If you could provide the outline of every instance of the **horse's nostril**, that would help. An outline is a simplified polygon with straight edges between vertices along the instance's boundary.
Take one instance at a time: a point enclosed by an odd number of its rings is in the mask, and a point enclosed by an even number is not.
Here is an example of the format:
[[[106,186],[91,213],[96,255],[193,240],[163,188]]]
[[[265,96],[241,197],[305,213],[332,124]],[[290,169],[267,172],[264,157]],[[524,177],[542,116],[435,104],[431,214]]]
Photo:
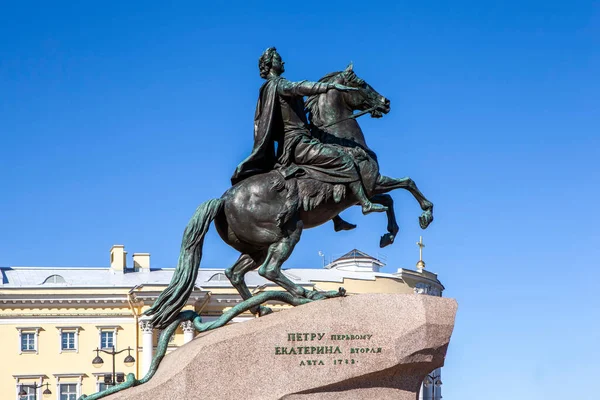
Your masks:
[[[388,106],[390,105],[390,100],[389,99],[385,99],[385,105]]]

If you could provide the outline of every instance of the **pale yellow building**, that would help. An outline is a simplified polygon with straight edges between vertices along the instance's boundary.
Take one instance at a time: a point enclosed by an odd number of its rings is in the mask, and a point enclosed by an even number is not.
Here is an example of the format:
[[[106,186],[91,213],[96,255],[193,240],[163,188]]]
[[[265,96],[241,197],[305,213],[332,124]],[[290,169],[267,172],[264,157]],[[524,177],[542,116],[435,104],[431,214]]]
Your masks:
[[[61,400],[76,400],[82,394],[90,394],[105,388],[105,378],[113,379],[113,356],[102,352],[98,353],[104,362],[92,364],[97,354],[96,349],[124,351],[115,356],[115,377],[117,382],[132,371],[139,379],[147,371],[159,333],[140,317],[169,283],[174,270],[150,268],[150,253],[134,253],[128,268],[124,245],[114,245],[110,251],[110,265],[104,268],[9,267],[0,269],[0,336],[3,340],[0,349],[0,400],[47,398]],[[393,274],[380,272],[384,263],[355,249],[320,269],[291,269],[283,271],[291,280],[308,289],[335,290],[342,285],[349,294],[364,293],[420,293],[440,296],[444,288],[435,274],[424,270],[424,264],[418,264],[416,270],[399,269]],[[197,311],[205,321],[217,318],[223,311],[241,301],[237,291],[231,286],[222,269],[200,268],[195,288],[185,308]],[[246,275],[246,281],[251,291],[280,290],[278,286],[260,276],[254,271]],[[194,338],[194,332],[189,322],[180,327],[171,342],[170,352]],[[232,321],[237,323],[252,318],[252,314],[243,314]],[[276,311],[288,306],[276,303],[268,305]]]

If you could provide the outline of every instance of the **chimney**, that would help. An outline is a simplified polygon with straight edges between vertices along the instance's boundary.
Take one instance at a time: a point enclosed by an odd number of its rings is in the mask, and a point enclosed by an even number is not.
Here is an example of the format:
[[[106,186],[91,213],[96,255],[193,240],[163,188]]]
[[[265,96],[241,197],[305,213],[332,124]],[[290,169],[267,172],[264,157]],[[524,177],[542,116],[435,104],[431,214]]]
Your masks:
[[[134,253],[133,256],[133,263],[134,269],[138,270],[142,272],[150,272],[150,253]]]
[[[115,273],[124,273],[126,269],[126,256],[127,252],[124,249],[124,245],[113,245],[110,251],[110,269]]]

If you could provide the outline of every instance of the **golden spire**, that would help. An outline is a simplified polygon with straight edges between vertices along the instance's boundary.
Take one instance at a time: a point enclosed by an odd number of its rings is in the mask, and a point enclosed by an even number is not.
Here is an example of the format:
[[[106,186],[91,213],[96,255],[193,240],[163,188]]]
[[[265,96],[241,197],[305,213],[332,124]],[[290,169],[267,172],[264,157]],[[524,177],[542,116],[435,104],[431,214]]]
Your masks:
[[[415,243],[419,246],[419,260],[416,265],[417,268],[419,272],[423,272],[422,271],[425,267],[425,263],[423,260],[423,247],[425,247],[425,244],[423,243],[422,236],[420,236],[420,238],[419,242]]]

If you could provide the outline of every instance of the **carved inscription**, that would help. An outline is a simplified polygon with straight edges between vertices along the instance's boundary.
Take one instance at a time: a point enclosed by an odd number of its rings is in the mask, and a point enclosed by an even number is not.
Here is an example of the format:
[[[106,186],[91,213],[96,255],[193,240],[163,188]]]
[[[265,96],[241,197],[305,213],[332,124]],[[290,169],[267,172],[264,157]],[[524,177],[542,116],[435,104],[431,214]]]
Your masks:
[[[293,359],[301,366],[348,365],[353,365],[358,364],[361,357],[366,356],[376,356],[382,353],[382,348],[369,345],[373,335],[369,334],[335,334],[320,332],[296,332],[287,334],[285,345],[275,347],[274,351],[276,356],[300,356]]]

